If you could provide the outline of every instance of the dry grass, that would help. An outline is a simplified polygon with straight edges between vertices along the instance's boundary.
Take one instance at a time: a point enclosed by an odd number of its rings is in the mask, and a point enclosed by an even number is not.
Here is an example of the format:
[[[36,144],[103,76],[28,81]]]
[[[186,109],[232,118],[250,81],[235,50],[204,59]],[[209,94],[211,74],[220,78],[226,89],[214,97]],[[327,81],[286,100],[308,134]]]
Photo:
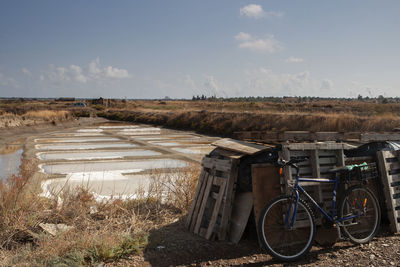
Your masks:
[[[59,121],[68,119],[70,116],[70,112],[65,110],[40,110],[36,111],[29,111],[23,115],[24,117],[28,118],[41,119],[45,121]]]
[[[57,198],[51,199],[40,197],[39,192],[40,184],[32,180],[33,169],[31,165],[25,163],[24,171],[0,184],[0,266],[6,266],[16,265],[23,266],[71,266],[92,265],[97,263],[114,261],[136,253],[140,253],[147,244],[150,230],[175,221],[185,214],[192,199],[198,176],[198,167],[190,167],[183,170],[162,175],[157,171],[153,172],[151,185],[143,191],[140,199],[126,200],[115,199],[104,202],[96,202],[92,194],[83,188],[67,192],[62,192]],[[71,228],[54,236],[46,232],[40,227],[41,223],[52,224],[65,224]]]
[[[232,136],[234,132],[245,131],[297,131],[301,130],[308,131],[337,131],[342,132],[365,131],[382,132],[391,131],[395,128],[400,126],[400,116],[395,114],[389,113],[371,116],[364,116],[352,114],[320,113],[313,113],[273,112],[269,113],[249,112],[226,112],[204,111],[147,112],[139,111],[110,110],[110,111],[99,113],[99,116],[114,120],[156,124],[178,129],[193,130],[203,133],[224,136]]]

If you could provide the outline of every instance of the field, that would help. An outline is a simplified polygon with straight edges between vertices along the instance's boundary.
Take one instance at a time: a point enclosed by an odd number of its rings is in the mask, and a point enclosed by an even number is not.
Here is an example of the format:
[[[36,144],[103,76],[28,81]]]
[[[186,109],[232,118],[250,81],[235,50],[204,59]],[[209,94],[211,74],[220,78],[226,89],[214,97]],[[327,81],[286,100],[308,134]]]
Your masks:
[[[51,100],[36,100],[32,101],[10,100],[0,100],[0,111],[3,121],[11,121],[13,115],[17,116],[19,121],[32,118],[37,121],[50,121],[54,123],[59,120],[83,116],[98,116],[114,120],[155,124],[177,129],[193,130],[204,133],[222,136],[232,136],[235,131],[253,131],[257,130],[276,131],[294,131],[298,130],[317,131],[338,131],[342,132],[361,131],[369,131],[380,132],[391,131],[400,126],[400,102],[395,98],[341,99],[295,98],[252,98],[248,99],[238,99],[180,100],[108,100],[100,104],[90,100],[85,101],[88,106],[84,108],[74,108],[73,103]],[[57,111],[57,114],[46,114],[43,110]]]

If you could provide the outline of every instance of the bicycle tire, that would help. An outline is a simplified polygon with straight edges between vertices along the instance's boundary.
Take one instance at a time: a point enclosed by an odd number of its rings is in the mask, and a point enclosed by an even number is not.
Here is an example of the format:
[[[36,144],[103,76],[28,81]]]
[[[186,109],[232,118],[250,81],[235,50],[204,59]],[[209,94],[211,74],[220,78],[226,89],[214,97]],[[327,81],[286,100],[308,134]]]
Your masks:
[[[292,196],[282,195],[270,201],[264,208],[259,217],[258,229],[260,238],[264,247],[269,253],[272,256],[283,261],[294,261],[305,255],[310,249],[313,243],[316,229],[314,216],[310,208],[305,201],[299,199],[295,222],[293,229],[287,229],[284,224],[284,219],[287,213],[287,207],[294,204],[294,199]]]
[[[361,215],[352,219],[344,221],[341,226],[343,232],[350,240],[352,242],[356,244],[361,244],[369,242],[375,235],[379,228],[381,215],[379,204],[375,196],[368,188],[361,186],[353,186],[346,191],[342,200],[339,206],[340,212],[340,218],[356,215]]]

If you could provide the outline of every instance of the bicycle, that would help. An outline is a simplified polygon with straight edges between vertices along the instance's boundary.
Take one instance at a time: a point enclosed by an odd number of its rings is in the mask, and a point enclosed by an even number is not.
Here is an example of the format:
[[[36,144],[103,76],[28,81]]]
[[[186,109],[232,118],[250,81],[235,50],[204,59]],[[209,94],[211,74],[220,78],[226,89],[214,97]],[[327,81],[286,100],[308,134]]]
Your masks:
[[[304,157],[300,158],[294,158],[289,161],[278,160],[277,164],[280,168],[287,167],[292,167],[296,169],[296,175],[291,195],[281,195],[271,200],[264,208],[259,217],[258,230],[263,244],[269,254],[278,259],[284,261],[294,261],[308,253],[312,246],[316,230],[315,218],[313,212],[308,203],[302,198],[300,198],[300,193],[306,197],[317,209],[329,223],[336,226],[338,232],[339,238],[349,240],[354,243],[359,244],[369,242],[375,235],[379,227],[380,221],[380,208],[377,200],[373,193],[367,188],[360,184],[349,187],[344,193],[339,202],[338,209],[339,216],[335,215],[336,195],[338,185],[348,183],[348,179],[341,179],[345,173],[349,177],[352,173],[348,168],[344,167],[332,169],[330,172],[335,174],[333,179],[319,178],[300,178],[299,173],[300,169],[297,163],[307,160],[309,158]],[[330,214],[313,199],[298,182],[308,182],[331,183],[333,184],[332,208]],[[360,173],[360,167],[356,167]]]

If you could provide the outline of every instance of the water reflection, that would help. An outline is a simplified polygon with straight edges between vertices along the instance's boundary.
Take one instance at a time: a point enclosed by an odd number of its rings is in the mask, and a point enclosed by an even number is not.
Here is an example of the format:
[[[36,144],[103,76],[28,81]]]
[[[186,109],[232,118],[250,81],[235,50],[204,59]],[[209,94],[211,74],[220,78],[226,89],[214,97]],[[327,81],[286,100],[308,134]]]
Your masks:
[[[18,174],[20,165],[21,163],[21,158],[23,151],[23,149],[19,149],[11,153],[4,154],[0,154],[0,179],[4,180],[11,176],[15,174]]]

